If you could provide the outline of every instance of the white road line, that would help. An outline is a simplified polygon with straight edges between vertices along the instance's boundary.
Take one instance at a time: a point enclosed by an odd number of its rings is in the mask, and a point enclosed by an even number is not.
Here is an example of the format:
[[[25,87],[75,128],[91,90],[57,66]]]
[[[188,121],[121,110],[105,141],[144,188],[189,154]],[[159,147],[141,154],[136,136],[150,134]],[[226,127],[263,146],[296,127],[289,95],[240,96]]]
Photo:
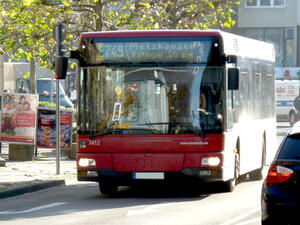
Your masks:
[[[62,202],[58,203],[54,203],[42,206],[36,207],[29,209],[21,211],[16,211],[18,212],[14,211],[10,210],[11,211],[4,211],[0,212],[0,215],[4,215],[17,214],[27,213],[35,211],[37,211],[48,208],[59,206],[67,203],[65,202]]]
[[[256,218],[244,221],[240,223],[234,225],[245,225],[252,224],[256,222],[258,222],[262,219],[260,217],[256,217]]]
[[[221,224],[219,225],[228,225],[233,224],[253,214],[259,211],[260,211],[261,208],[259,207],[255,208],[254,208],[245,213],[240,215],[240,216],[235,217],[229,220],[228,220]]]

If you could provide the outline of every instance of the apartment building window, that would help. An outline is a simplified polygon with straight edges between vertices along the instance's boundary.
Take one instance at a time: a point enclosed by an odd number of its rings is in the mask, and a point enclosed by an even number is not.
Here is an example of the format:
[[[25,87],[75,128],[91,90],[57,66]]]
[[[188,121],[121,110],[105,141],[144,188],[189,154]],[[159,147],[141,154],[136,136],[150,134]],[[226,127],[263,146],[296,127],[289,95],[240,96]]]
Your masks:
[[[276,56],[275,65],[278,67],[290,67],[295,66],[294,59],[295,61],[295,54],[294,56],[295,48],[295,41],[292,34],[290,34],[286,31],[289,31],[294,28],[289,27],[291,28],[241,28],[235,31],[236,34],[255,39],[271,43],[273,44],[275,48]]]
[[[247,0],[246,5],[247,6],[258,6],[258,0]]]
[[[276,66],[284,66],[287,64],[287,60],[285,56],[285,47],[284,40],[285,42],[284,35],[284,29],[276,28],[267,28],[265,29],[264,30],[264,41],[271,43],[274,45],[276,54],[275,55],[275,61]]]
[[[286,0],[247,0],[245,4],[247,4],[244,6],[251,8],[249,7],[253,7],[258,8],[258,7],[265,8],[281,8],[285,7],[285,4]]]

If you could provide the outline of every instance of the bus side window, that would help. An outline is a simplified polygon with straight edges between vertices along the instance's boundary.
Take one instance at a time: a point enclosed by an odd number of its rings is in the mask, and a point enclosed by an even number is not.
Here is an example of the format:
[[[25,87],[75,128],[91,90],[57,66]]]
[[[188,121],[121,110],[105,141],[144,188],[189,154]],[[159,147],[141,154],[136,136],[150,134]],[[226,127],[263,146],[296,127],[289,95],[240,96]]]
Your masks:
[[[228,91],[226,97],[227,113],[227,128],[230,129],[233,127],[234,118],[232,117],[234,117],[233,112],[234,112],[233,107],[233,91]]]

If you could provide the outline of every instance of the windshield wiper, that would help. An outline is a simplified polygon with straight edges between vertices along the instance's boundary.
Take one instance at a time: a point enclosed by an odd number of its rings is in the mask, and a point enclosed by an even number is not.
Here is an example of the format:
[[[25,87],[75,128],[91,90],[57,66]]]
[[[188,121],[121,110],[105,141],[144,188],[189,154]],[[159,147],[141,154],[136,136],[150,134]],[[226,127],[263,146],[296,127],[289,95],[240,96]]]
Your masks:
[[[162,125],[177,126],[177,125],[182,126],[193,133],[198,135],[202,137],[206,137],[205,136],[204,132],[200,129],[194,129],[189,126],[190,124],[191,123],[175,122],[156,122],[155,123],[151,123],[139,124],[136,125]]]
[[[89,138],[92,139],[99,136],[105,136],[103,135],[114,134],[112,135],[119,134],[121,130],[122,129],[107,129],[102,132],[99,132],[91,134],[88,135]]]
[[[191,132],[198,135],[202,137],[206,137],[205,136],[204,132],[200,129],[194,129],[189,126],[190,124],[191,123],[173,122],[158,122],[154,123],[150,123],[140,124],[135,124],[139,126],[152,125],[161,125],[178,126],[182,126]],[[119,134],[123,130],[118,128],[113,129],[109,128],[111,129],[107,129],[102,132],[93,133],[88,135],[89,138],[92,139],[99,136],[102,136],[110,134],[114,135]]]

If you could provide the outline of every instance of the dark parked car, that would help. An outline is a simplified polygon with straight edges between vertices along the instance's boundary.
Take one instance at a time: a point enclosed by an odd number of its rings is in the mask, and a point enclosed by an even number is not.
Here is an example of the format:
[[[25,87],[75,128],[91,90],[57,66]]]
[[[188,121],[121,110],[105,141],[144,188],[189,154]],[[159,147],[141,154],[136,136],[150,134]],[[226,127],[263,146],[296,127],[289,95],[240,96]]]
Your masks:
[[[269,169],[268,174],[263,184],[261,200],[262,220],[262,225],[277,224],[300,224],[300,216],[297,214],[300,213],[300,122],[297,122],[283,140]]]

